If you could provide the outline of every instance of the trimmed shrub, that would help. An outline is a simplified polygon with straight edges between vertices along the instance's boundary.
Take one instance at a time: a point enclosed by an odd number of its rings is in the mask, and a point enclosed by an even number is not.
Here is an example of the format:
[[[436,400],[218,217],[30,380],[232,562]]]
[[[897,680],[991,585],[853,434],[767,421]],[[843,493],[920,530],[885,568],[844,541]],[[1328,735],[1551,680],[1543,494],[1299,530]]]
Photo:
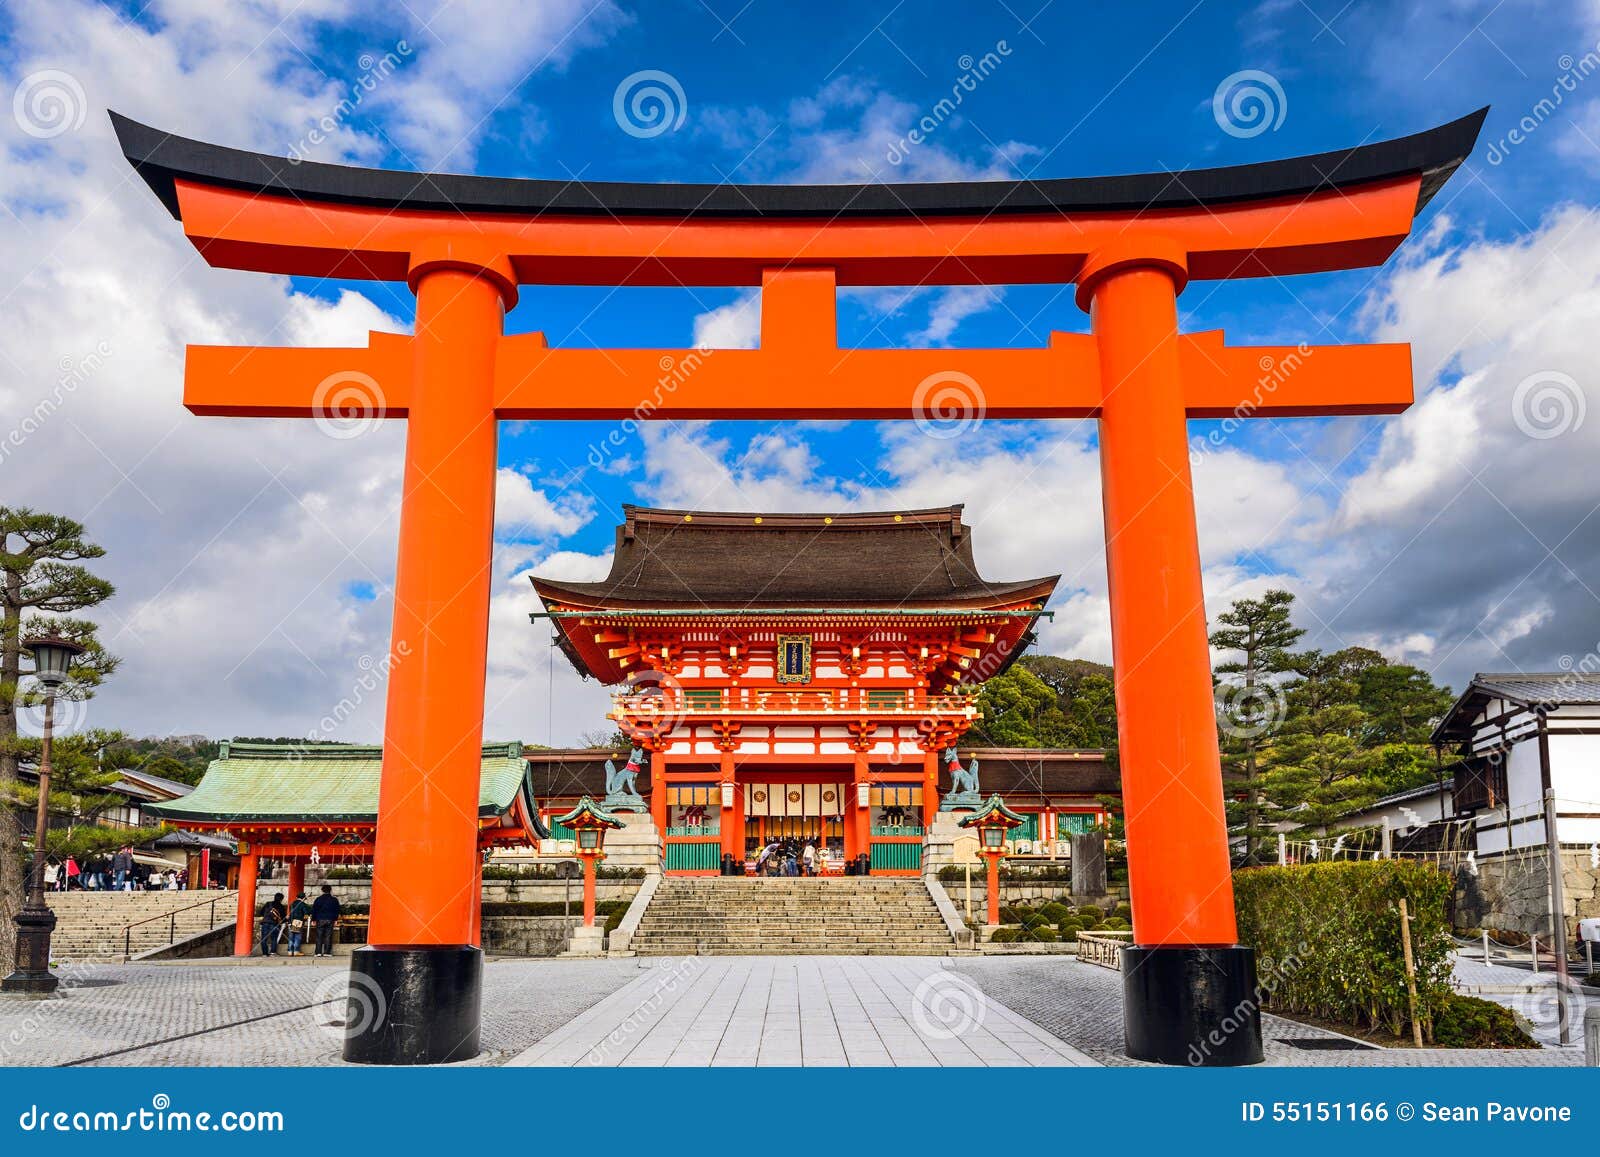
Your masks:
[[[1069,921],[1064,921],[1058,927],[1059,938],[1064,941],[1072,942],[1076,941],[1080,927],[1077,923]]]
[[[1012,927],[1001,927],[996,929],[989,939],[991,943],[1011,943],[1017,940],[1019,929]]]
[[[1052,923],[1058,923],[1071,915],[1071,911],[1068,906],[1055,902],[1045,904],[1038,913]]]
[[[1132,912],[1130,904],[1122,903],[1117,905],[1112,914],[1116,918],[1131,923]]]
[[[1002,905],[999,910],[999,919],[1002,924],[1020,924],[1024,918],[1024,910],[1014,906]]]
[[[1055,928],[1048,925],[1043,925],[1025,929],[1019,939],[1036,942],[1055,942],[1059,940],[1059,936]]]
[[[1259,979],[1268,1005],[1276,1011],[1301,1014],[1361,1028],[1382,1028],[1399,1038],[1409,1026],[1407,987],[1397,901],[1408,900],[1419,1012],[1425,1038],[1433,1038],[1435,1017],[1449,997],[1451,935],[1447,911],[1453,889],[1452,877],[1429,863],[1390,859],[1242,869],[1234,877],[1241,942],[1257,949]]]
[[[1022,922],[1024,928],[1030,929],[1034,929],[1050,925],[1051,921],[1042,913],[1037,913],[1025,918]]]
[[[1101,920],[1105,914],[1102,908],[1096,905],[1089,904],[1087,905],[1080,905],[1077,909],[1077,914],[1087,920],[1093,922]]]
[[[1519,1025],[1513,1012],[1508,1008],[1492,1001],[1476,997],[1449,993],[1435,1011],[1433,1021],[1433,1040],[1442,1047],[1461,1048],[1493,1048],[1524,1049],[1541,1047]]]

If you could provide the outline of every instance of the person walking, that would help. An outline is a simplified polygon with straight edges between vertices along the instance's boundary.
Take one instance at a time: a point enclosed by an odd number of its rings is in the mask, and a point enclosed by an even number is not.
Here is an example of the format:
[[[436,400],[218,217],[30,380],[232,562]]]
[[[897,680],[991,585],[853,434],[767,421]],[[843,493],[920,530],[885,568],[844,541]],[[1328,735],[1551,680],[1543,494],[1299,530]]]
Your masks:
[[[132,890],[130,879],[133,867],[132,846],[124,845],[113,855],[111,864],[113,881],[113,885],[118,891]]]
[[[44,869],[44,888],[48,891],[58,891],[58,883],[60,876],[60,865],[53,859],[46,862]]]
[[[314,957],[331,957],[333,953],[333,931],[342,908],[337,898],[332,895],[331,885],[324,884],[321,889],[321,893],[312,904],[310,911],[315,934]]]
[[[283,902],[283,893],[275,893],[272,899],[261,909],[262,924],[260,938],[261,953],[263,957],[276,955],[282,927],[287,915]]]
[[[311,913],[311,905],[306,902],[305,896],[303,892],[296,895],[288,913],[288,927],[289,955],[297,957],[306,937],[307,927]]]
[[[805,876],[811,877],[816,875],[816,850],[812,843],[808,841],[804,846],[802,856]]]
[[[66,860],[65,867],[65,890],[71,890],[76,886],[80,886],[79,879],[81,871],[75,856],[69,855]]]

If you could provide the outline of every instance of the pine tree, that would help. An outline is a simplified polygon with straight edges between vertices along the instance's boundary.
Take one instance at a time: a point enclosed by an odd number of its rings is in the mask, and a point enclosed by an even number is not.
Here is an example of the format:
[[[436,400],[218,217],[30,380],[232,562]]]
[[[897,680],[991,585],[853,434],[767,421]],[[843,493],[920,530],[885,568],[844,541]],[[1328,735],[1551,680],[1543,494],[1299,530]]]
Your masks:
[[[21,684],[32,668],[24,659],[21,640],[36,632],[57,633],[85,647],[57,696],[69,700],[87,699],[118,662],[98,644],[94,623],[65,616],[103,602],[114,594],[114,587],[80,564],[104,556],[104,549],[85,540],[83,526],[67,518],[26,509],[0,506],[0,807],[14,814],[0,816],[0,964],[9,964],[14,952],[14,916],[23,901],[23,828],[32,829],[31,820],[13,813],[32,810],[38,793],[20,783],[19,766],[26,766],[37,743],[18,737],[18,710],[32,708],[39,699],[37,688]],[[64,739],[60,750],[67,776],[66,800],[70,807],[73,746]]]
[[[1289,650],[1306,632],[1291,625],[1292,592],[1271,589],[1259,599],[1240,599],[1216,618],[1219,625],[1208,638],[1212,646],[1225,652],[1237,652],[1241,657],[1216,664],[1217,674],[1240,676],[1219,686],[1219,737],[1225,775],[1241,786],[1244,796],[1242,804],[1230,804],[1230,823],[1243,823],[1245,864],[1258,863],[1266,833],[1263,821],[1264,803],[1261,781],[1261,751],[1286,711],[1276,677],[1292,670],[1293,658]]]

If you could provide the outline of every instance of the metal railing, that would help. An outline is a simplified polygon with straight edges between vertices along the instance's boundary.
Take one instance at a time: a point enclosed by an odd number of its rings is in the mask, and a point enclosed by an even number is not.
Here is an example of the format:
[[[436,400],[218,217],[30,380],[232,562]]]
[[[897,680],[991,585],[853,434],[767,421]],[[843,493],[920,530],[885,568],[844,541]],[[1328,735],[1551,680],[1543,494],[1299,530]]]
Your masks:
[[[166,946],[169,947],[176,942],[176,915],[210,905],[208,930],[214,930],[216,926],[216,904],[238,896],[238,891],[222,893],[200,901],[130,923],[124,927],[124,964],[131,960],[131,933],[134,928],[165,920],[169,920],[169,939]]]

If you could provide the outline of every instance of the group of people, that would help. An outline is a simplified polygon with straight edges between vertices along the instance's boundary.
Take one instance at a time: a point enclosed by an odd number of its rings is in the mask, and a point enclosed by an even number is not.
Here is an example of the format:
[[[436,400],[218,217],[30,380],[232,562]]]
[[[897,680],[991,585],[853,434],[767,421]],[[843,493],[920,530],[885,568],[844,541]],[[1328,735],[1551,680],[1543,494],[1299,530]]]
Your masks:
[[[815,876],[818,870],[819,854],[814,844],[808,840],[803,843],[795,839],[772,839],[761,850],[756,857],[756,871],[757,875],[782,876]]]
[[[277,893],[261,910],[260,950],[262,956],[278,956],[279,945],[286,938],[288,942],[288,956],[299,956],[309,930],[314,933],[314,957],[331,957],[333,953],[333,932],[342,907],[326,883],[314,901],[308,903],[304,892],[298,893],[289,907],[285,908],[283,893]]]
[[[87,857],[81,865],[75,855],[69,855],[64,859],[48,858],[44,867],[44,887],[48,891],[91,890],[115,891],[181,890],[188,886],[188,869],[176,867],[166,870],[138,864],[135,859],[131,845],[125,845],[110,856]]]

